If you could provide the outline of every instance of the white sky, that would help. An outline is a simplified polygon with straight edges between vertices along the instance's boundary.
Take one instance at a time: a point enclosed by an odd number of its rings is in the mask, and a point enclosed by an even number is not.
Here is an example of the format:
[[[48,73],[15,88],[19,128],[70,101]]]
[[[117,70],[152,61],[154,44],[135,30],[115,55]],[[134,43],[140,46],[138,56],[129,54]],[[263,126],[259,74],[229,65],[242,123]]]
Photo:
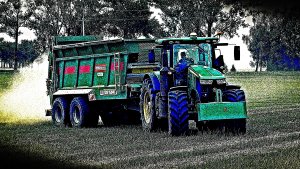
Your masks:
[[[229,71],[233,64],[234,64],[236,69],[239,71],[253,71],[254,69],[255,68],[251,68],[249,64],[252,59],[251,57],[250,59],[250,53],[247,48],[247,46],[242,40],[242,35],[245,34],[249,34],[249,29],[251,28],[247,27],[249,28],[240,28],[238,31],[239,36],[240,37],[236,36],[231,39],[226,39],[221,37],[220,42],[228,43],[230,44],[234,44],[240,46],[241,56],[241,60],[239,61],[234,61],[233,52],[234,54],[234,45],[227,46],[223,47],[219,47],[219,48],[224,56],[224,61],[226,65],[227,64]],[[33,31],[27,28],[21,27],[20,30],[22,33],[19,37],[19,42],[24,39],[30,40],[34,40],[36,37]],[[159,14],[161,11],[160,9],[156,9],[150,6],[150,10],[154,12],[152,16],[156,18],[161,23],[163,22]],[[6,41],[10,41],[12,42],[15,40],[4,33],[0,33],[0,37],[3,37]],[[251,17],[247,17],[249,18],[246,18],[246,22],[251,26],[253,25]]]

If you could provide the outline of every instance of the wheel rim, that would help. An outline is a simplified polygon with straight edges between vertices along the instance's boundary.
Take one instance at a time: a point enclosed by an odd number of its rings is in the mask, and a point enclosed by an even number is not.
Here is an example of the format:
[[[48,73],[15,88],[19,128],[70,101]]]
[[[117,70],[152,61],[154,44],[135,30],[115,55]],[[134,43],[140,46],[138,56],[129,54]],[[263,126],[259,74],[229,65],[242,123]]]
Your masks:
[[[73,114],[73,118],[75,123],[78,124],[80,121],[80,112],[78,107],[76,106]]]
[[[152,105],[151,103],[150,96],[149,92],[146,92],[144,96],[143,111],[144,109],[143,113],[144,111],[144,118],[146,123],[150,123],[150,114],[151,116],[150,110]]]
[[[60,107],[57,107],[55,111],[55,120],[57,123],[61,123],[61,119],[62,115],[61,116],[62,112]]]

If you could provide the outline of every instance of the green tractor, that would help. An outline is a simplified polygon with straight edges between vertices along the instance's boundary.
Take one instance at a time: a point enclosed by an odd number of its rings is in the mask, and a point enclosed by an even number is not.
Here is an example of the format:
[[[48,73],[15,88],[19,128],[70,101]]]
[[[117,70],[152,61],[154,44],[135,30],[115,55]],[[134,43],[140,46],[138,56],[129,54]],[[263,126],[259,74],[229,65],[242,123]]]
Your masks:
[[[232,132],[238,134],[244,134],[246,131],[246,124],[247,112],[244,92],[240,86],[228,84],[223,73],[224,69],[224,64],[223,55],[216,57],[216,51],[218,46],[225,46],[229,44],[225,43],[219,43],[219,38],[215,37],[199,37],[192,33],[190,37],[180,38],[169,38],[156,40],[156,45],[148,54],[149,60],[155,60],[155,50],[160,49],[160,64],[159,71],[150,72],[145,74],[141,90],[140,99],[140,110],[143,130],[152,131],[168,126],[168,131],[170,135],[183,135],[189,133],[189,123],[194,121],[199,130],[213,130],[218,129],[225,132]],[[234,57],[236,61],[240,59],[240,50],[239,46],[234,46]]]
[[[51,109],[46,111],[46,115],[51,116],[54,126],[90,127],[98,125],[100,115],[103,125],[110,126],[121,121],[139,121],[139,115],[144,129],[148,131],[154,131],[159,128],[168,129],[170,135],[180,135],[187,134],[190,130],[190,123],[194,121],[200,130],[219,128],[237,133],[246,133],[246,110],[245,95],[240,86],[228,84],[222,72],[224,68],[223,55],[216,57],[217,46],[224,46],[229,44],[219,42],[219,37],[198,37],[194,35],[186,38],[146,39],[132,39],[100,40],[94,36],[53,37],[53,45],[49,58],[47,86],[47,93],[50,99]],[[239,47],[235,45],[235,59],[239,61]]]

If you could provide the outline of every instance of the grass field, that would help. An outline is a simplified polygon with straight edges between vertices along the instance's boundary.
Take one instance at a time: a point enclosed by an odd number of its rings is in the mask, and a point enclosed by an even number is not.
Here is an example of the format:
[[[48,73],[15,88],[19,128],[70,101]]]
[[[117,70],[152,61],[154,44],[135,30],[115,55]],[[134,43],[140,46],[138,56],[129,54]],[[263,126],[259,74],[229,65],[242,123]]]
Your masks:
[[[247,104],[249,117],[247,125],[247,135],[239,136],[199,133],[189,136],[171,137],[165,132],[148,133],[143,131],[140,125],[123,125],[112,127],[102,127],[85,129],[63,128],[53,127],[50,120],[31,123],[25,120],[9,123],[2,119],[0,114],[0,147],[1,161],[0,168],[17,168],[17,166],[24,166],[21,168],[236,168],[300,168],[300,72],[271,72],[253,73],[240,73],[228,74],[228,81],[242,86],[246,93]],[[0,74],[0,87],[2,92],[9,86],[11,75]]]

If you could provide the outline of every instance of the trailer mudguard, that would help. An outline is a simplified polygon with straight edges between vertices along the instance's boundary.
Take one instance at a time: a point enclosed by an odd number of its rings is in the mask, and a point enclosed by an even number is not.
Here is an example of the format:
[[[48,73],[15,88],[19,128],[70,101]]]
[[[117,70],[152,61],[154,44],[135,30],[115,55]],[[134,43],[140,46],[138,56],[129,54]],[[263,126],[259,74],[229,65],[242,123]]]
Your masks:
[[[60,90],[56,91],[53,95],[55,96],[66,95],[78,95],[89,94],[93,92],[93,89],[75,89],[71,90]]]

